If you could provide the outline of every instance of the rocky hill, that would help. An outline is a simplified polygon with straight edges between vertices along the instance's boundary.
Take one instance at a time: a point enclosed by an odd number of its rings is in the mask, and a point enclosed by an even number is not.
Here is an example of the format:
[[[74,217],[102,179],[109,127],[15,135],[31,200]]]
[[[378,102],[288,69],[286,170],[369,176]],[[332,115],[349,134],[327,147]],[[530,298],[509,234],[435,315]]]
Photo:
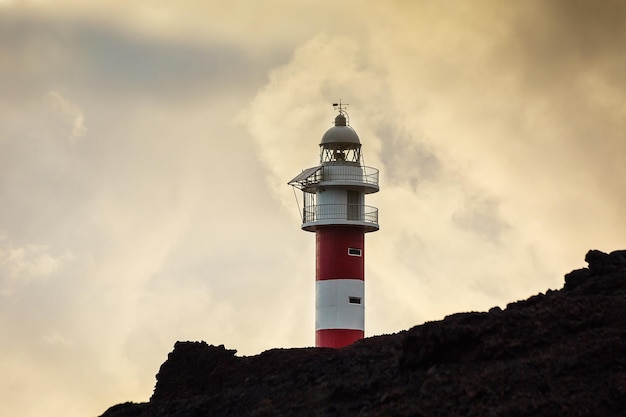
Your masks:
[[[437,322],[429,322],[397,334],[368,338],[339,350],[319,348],[275,349],[250,357],[236,357],[234,351],[200,342],[178,342],[159,371],[153,396],[148,403],[125,403],[111,407],[101,417],[283,416],[412,416],[626,416],[626,249],[608,254],[593,250],[586,254],[587,267],[566,274],[564,289],[534,296],[526,300],[509,304],[506,309],[494,308],[488,312],[455,314]]]

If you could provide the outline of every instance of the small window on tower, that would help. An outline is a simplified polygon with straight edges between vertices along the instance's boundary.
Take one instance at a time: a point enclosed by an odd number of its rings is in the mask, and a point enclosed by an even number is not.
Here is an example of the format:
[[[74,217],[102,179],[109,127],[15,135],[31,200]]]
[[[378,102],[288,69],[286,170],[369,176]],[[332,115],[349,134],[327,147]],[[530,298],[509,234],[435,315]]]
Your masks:
[[[356,256],[361,257],[362,255],[362,251],[361,249],[353,248],[348,248],[348,255],[352,256]]]
[[[361,297],[354,297],[350,296],[349,299],[349,303],[354,304],[361,304]]]

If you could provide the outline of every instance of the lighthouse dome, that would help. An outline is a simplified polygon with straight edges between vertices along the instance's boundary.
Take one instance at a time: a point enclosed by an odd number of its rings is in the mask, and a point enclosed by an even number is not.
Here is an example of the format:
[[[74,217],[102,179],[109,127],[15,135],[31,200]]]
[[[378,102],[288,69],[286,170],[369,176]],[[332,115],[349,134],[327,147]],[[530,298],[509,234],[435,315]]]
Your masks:
[[[360,141],[358,135],[351,127],[347,125],[345,115],[341,113],[335,118],[335,126],[327,130],[323,136],[320,144],[321,146],[333,144],[347,144],[360,145]]]

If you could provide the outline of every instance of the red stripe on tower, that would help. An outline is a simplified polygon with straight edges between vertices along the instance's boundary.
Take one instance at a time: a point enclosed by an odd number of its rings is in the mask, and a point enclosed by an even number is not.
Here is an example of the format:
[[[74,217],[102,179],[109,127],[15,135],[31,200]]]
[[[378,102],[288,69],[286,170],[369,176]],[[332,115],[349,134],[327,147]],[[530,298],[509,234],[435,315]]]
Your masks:
[[[356,227],[342,226],[344,227],[324,227],[316,230],[316,280],[323,280],[345,278],[364,280],[364,232],[362,228]]]
[[[377,208],[364,205],[365,195],[379,191],[377,169],[363,166],[360,141],[358,135],[347,123],[345,105],[339,103],[339,114],[335,119],[335,125],[324,134],[320,146],[320,165],[305,170],[288,183],[303,191],[304,208],[302,214],[302,229],[316,233],[316,346],[338,348],[348,345],[364,337],[365,322],[364,317],[365,300],[364,295],[364,234],[379,230]]]

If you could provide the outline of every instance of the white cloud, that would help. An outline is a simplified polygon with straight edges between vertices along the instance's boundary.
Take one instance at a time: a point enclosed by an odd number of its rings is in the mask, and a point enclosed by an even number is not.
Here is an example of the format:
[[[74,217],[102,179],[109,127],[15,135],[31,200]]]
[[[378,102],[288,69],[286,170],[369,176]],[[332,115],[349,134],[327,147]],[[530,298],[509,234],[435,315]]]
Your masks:
[[[269,178],[274,190],[286,206],[295,206],[293,198],[284,183],[304,168],[317,164],[319,138],[330,125],[320,125],[319,120],[331,121],[334,116],[328,105],[338,97],[324,97],[325,92],[336,92],[349,101],[352,124],[361,138],[367,164],[381,169],[381,193],[367,197],[380,211],[381,231],[368,236],[368,282],[375,290],[368,308],[369,331],[374,333],[386,332],[385,324],[401,323],[405,326],[438,318],[458,310],[486,309],[559,285],[562,263],[550,243],[526,232],[509,205],[510,192],[499,186],[498,180],[483,176],[480,152],[486,157],[498,157],[497,149],[486,150],[499,132],[488,132],[483,120],[473,124],[477,131],[461,132],[466,127],[451,124],[468,98],[450,89],[437,99],[437,92],[425,90],[420,96],[423,101],[446,99],[450,112],[446,120],[438,109],[424,109],[406,102],[399,94],[387,96],[383,93],[387,87],[408,92],[419,89],[420,78],[399,78],[395,70],[401,62],[379,62],[374,59],[380,51],[362,43],[340,37],[318,36],[297,50],[288,64],[274,71],[267,85],[259,92],[250,110],[251,132],[258,142],[270,174]],[[380,299],[393,302],[395,312],[388,310]],[[541,262],[529,262],[529,257],[540,257]],[[469,156],[463,165],[458,163]]]
[[[5,297],[13,294],[16,288],[36,280],[46,279],[58,272],[64,266],[74,258],[70,252],[55,256],[49,253],[48,247],[41,245],[27,244],[22,246],[16,245],[12,242],[6,234],[0,233],[0,295]]]
[[[85,125],[83,112],[78,106],[70,101],[57,91],[49,91],[48,94],[54,107],[59,111],[61,116],[66,119],[66,122],[68,126],[67,131],[67,139],[70,144],[74,144],[78,140],[86,133],[87,129]]]

